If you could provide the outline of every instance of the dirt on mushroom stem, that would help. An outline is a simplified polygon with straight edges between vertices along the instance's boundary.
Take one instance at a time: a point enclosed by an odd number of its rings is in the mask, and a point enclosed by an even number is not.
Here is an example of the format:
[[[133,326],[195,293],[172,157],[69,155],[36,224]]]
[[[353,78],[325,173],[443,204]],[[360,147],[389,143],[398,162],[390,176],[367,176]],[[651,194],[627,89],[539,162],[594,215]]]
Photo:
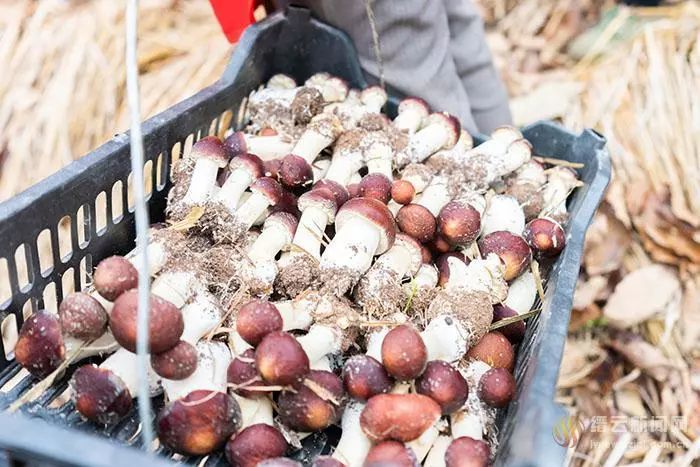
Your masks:
[[[299,252],[294,254],[289,264],[280,269],[275,281],[274,288],[276,292],[285,297],[294,298],[308,290],[318,290],[321,285],[319,264],[317,260],[310,255],[304,252]]]
[[[362,306],[363,311],[367,318],[372,319],[383,319],[404,309],[407,301],[407,297],[401,283],[402,279],[396,272],[389,268],[383,267],[371,270],[371,274],[366,274],[360,281],[355,292],[355,298],[357,303]]]

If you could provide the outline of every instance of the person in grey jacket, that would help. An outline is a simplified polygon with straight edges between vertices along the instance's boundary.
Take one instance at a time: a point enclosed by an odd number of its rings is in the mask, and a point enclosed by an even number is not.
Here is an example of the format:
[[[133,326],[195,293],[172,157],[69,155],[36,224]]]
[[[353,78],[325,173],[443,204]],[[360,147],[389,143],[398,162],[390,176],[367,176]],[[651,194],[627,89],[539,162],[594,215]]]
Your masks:
[[[471,133],[479,132],[488,133],[499,126],[512,123],[507,94],[502,81],[493,64],[491,54],[486,43],[483,22],[472,0],[369,0],[379,39],[385,81],[391,87],[406,95],[423,97],[433,109],[448,112],[458,117],[463,127]],[[362,67],[369,81],[375,83],[379,81],[380,68],[376,56],[371,27],[366,8],[366,0],[292,0],[291,3],[307,6],[316,17],[347,32],[355,44]]]

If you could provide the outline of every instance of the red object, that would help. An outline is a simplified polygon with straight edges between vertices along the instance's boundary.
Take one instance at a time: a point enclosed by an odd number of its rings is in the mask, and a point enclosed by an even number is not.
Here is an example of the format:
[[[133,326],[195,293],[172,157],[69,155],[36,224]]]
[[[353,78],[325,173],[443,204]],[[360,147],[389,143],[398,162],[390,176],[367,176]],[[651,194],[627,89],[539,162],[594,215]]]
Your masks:
[[[210,0],[211,5],[225,35],[231,43],[236,42],[246,27],[255,22],[254,13],[255,9],[262,3],[262,0]]]

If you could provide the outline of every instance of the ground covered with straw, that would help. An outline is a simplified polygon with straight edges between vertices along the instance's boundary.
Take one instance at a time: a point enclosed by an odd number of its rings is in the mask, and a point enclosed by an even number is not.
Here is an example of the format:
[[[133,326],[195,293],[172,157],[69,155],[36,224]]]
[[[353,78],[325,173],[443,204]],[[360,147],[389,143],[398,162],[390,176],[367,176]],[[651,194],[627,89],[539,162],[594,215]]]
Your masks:
[[[631,9],[606,0],[481,0],[492,50],[510,90],[515,121],[521,125],[543,118],[557,119],[574,130],[593,126],[607,137],[614,164],[614,180],[589,232],[559,383],[559,400],[570,408],[578,434],[568,453],[573,466],[646,465],[693,465],[700,456],[700,96],[700,7],[691,2],[654,9]],[[0,200],[4,200],[70,162],[127,127],[123,54],[123,4],[112,1],[17,0],[0,4],[0,61],[5,64],[0,82]],[[142,0],[139,61],[144,117],[155,114],[218,79],[231,52],[205,1]]]

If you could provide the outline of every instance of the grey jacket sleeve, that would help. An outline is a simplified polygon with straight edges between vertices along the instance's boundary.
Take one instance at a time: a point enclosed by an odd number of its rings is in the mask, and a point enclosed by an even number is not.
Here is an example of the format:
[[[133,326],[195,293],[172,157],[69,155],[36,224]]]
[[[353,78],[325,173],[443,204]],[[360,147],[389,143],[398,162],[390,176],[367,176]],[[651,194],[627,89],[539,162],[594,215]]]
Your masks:
[[[510,123],[510,115],[507,111],[507,101],[494,104],[493,100],[504,99],[504,95],[491,93],[494,87],[493,83],[485,83],[481,88],[478,81],[486,78],[500,82],[491,64],[492,75],[484,74],[482,65],[474,66],[467,53],[461,53],[460,48],[465,40],[469,42],[469,47],[477,49],[480,64],[490,58],[481,27],[475,28],[471,12],[476,12],[468,0],[372,0],[372,8],[379,37],[386,82],[404,94],[423,97],[435,110],[446,111],[458,117],[464,128],[473,133],[477,131],[489,131],[493,127],[477,125],[472,114],[472,91],[478,103],[477,110],[485,109],[489,111],[489,121],[503,119],[498,124]],[[364,0],[303,0],[317,17],[347,32],[355,43],[362,66],[371,82],[377,80],[379,69],[374,50],[371,31]],[[506,109],[505,115],[491,117],[491,108]],[[473,71],[480,72],[480,80],[470,78]],[[456,33],[450,33],[453,28],[466,28]],[[449,10],[458,10],[451,19]],[[469,9],[463,11],[466,3]]]

